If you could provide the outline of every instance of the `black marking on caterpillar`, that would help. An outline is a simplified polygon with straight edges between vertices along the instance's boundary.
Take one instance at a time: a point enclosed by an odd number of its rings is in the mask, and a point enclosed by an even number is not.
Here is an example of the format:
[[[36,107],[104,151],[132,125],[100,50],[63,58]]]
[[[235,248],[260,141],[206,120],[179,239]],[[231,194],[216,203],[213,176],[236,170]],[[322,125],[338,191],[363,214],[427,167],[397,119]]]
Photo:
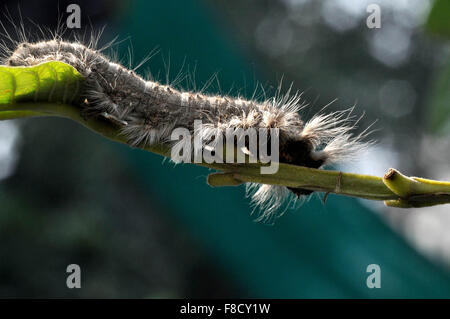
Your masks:
[[[303,107],[300,102],[300,94],[281,93],[281,85],[274,97],[262,101],[250,100],[238,97],[207,95],[201,92],[180,91],[170,86],[143,79],[134,72],[111,60],[96,49],[98,37],[94,37],[86,46],[80,41],[66,42],[56,35],[47,41],[29,42],[22,35],[20,43],[15,43],[12,49],[5,45],[1,46],[3,53],[2,63],[11,66],[30,66],[49,61],[62,61],[76,68],[87,79],[79,112],[84,116],[100,116],[120,127],[130,146],[141,147],[157,143],[171,144],[170,136],[173,128],[184,127],[194,133],[193,120],[202,120],[205,130],[197,132],[207,141],[217,132],[224,135],[227,128],[279,128],[280,162],[321,169],[324,165],[350,160],[369,145],[361,141],[367,136],[367,130],[356,136],[350,134],[356,123],[351,113],[353,109],[325,114],[317,114],[310,120],[306,122],[301,119],[299,112]],[[247,195],[252,197],[252,204],[260,208],[261,214],[259,219],[267,219],[282,214],[278,211],[285,199],[296,200],[312,193],[308,190],[279,186],[254,184],[248,183],[247,188]]]

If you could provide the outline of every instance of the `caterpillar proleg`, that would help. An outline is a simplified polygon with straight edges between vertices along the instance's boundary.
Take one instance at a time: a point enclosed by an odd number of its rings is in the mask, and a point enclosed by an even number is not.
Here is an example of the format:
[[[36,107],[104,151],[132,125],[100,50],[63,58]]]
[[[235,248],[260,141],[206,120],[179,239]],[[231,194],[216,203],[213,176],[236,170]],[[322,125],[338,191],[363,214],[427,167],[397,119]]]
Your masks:
[[[82,96],[85,102],[78,105],[82,113],[87,116],[102,117],[119,126],[129,145],[136,147],[143,147],[155,144],[166,144],[172,146],[171,134],[174,129],[183,127],[194,135],[198,134],[206,141],[211,140],[212,136],[224,136],[227,129],[241,129],[256,128],[277,129],[279,133],[279,162],[315,168],[319,168],[351,159],[369,145],[362,140],[368,135],[364,132],[356,136],[351,133],[355,122],[350,110],[315,115],[308,121],[303,120],[300,115],[303,108],[298,93],[290,94],[290,90],[285,94],[277,93],[274,97],[260,101],[241,97],[210,95],[200,92],[184,91],[150,80],[146,80],[118,63],[113,62],[96,47],[96,41],[91,41],[87,46],[79,41],[70,42],[62,40],[58,35],[51,39],[37,42],[29,42],[24,38],[12,48],[4,49],[2,63],[11,66],[31,66],[50,61],[59,61],[69,64],[85,77],[86,83]],[[268,185],[247,184],[247,193],[252,199],[252,203],[261,209],[262,218],[272,217],[280,208],[285,199],[294,199],[308,195],[313,192],[307,190]],[[194,124],[195,120],[202,120],[203,128],[199,131],[194,132]]]

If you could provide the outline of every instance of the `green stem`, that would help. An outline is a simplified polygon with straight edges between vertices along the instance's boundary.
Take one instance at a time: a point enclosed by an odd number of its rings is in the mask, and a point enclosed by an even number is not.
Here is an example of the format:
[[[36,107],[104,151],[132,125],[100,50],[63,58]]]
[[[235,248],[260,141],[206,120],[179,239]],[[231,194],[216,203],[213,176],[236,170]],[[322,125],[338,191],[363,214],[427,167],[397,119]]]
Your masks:
[[[384,200],[387,205],[398,207],[419,207],[450,203],[450,183],[405,176],[394,170],[390,171],[382,178],[373,176],[310,168],[280,163],[278,172],[274,174],[260,174],[261,164],[197,163],[199,165],[218,170],[224,172],[211,174],[207,179],[210,186],[235,186],[247,182],[251,182],[264,184],[281,185],[294,188],[299,188],[375,200]],[[52,103],[19,103],[2,105],[0,109],[0,120],[19,117],[36,116],[56,116],[68,118],[76,121],[90,129],[114,141],[126,143],[125,137],[121,135],[118,127],[106,120],[90,118],[83,118],[80,113],[80,109],[71,105]],[[170,149],[163,145],[145,146],[145,150],[164,156],[170,156]]]

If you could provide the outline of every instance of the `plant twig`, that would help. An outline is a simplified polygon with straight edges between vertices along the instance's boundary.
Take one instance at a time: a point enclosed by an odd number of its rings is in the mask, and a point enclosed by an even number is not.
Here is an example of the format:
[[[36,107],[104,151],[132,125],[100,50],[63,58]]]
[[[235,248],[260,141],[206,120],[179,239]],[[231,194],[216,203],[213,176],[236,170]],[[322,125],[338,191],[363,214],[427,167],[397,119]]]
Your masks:
[[[392,168],[383,178],[374,176],[349,173],[337,171],[316,169],[280,163],[278,173],[272,174],[260,175],[260,164],[197,163],[199,165],[218,170],[223,172],[208,175],[208,184],[215,187],[220,186],[234,186],[249,182],[277,185],[356,197],[373,200],[383,200],[388,206],[405,208],[412,207],[422,207],[450,203],[450,183],[405,176]],[[55,116],[68,118],[78,122],[103,136],[118,142],[126,143],[124,136],[120,134],[119,129],[107,121],[101,119],[83,118],[78,107],[70,105],[55,103],[15,103],[1,106],[0,119],[6,119],[35,116]],[[148,151],[164,156],[169,156],[170,151],[166,146],[160,145],[144,147]]]

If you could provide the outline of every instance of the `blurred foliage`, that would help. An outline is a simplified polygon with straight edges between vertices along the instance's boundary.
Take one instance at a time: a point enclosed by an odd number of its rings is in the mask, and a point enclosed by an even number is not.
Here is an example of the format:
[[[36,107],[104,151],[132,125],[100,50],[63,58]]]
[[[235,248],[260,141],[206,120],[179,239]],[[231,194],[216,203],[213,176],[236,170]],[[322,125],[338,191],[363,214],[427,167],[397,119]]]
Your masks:
[[[439,132],[449,134],[450,132],[450,123],[449,125],[450,116],[450,54],[446,54],[447,63],[443,63],[443,66],[438,73],[436,77],[436,82],[432,91],[429,105],[431,110],[429,118],[429,130],[435,133]],[[450,1],[444,0],[435,0],[435,1],[428,17],[427,24],[428,30],[436,34],[450,38]]]
[[[450,37],[450,1],[446,0],[434,0],[433,5],[428,17],[426,26],[431,32],[448,37]]]
[[[449,124],[450,116],[450,61],[449,61],[443,65],[443,66],[436,76],[435,84],[431,92],[431,96],[429,104],[430,112],[428,117],[429,121],[428,127],[430,132],[435,133],[446,134],[450,134],[450,122]],[[450,13],[448,18],[450,22]]]

